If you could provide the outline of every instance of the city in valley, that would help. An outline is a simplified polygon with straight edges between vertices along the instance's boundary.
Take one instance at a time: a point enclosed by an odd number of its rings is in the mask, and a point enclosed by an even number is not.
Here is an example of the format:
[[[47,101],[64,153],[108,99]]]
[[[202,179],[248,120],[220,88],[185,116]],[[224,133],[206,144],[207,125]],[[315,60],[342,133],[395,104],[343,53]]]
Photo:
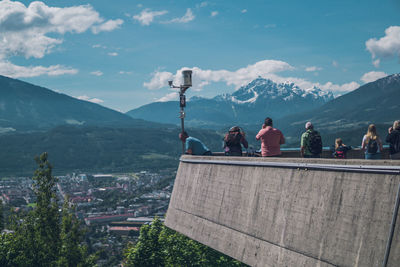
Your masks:
[[[129,242],[135,242],[139,234],[140,226],[151,222],[155,216],[163,218],[167,210],[173,186],[173,180],[176,174],[176,169],[165,169],[157,172],[139,171],[134,173],[112,174],[69,173],[62,176],[57,176],[57,193],[61,208],[63,200],[68,198],[75,210],[75,215],[85,223],[87,231],[85,237],[90,251],[99,251],[100,260],[97,264],[118,264],[121,260],[124,249]],[[25,212],[32,209],[36,200],[33,190],[33,180],[29,177],[9,177],[0,179],[0,198],[5,206],[4,211],[6,221],[12,209],[16,212]]]

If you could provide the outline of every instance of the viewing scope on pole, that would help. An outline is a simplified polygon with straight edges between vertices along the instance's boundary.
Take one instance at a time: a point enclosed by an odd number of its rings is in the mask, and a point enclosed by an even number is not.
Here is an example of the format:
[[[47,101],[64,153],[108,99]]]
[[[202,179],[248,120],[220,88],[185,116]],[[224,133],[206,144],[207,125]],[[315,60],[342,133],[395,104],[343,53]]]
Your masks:
[[[188,88],[192,86],[192,71],[190,70],[184,70],[183,72],[182,70],[183,80],[183,87],[187,87]]]

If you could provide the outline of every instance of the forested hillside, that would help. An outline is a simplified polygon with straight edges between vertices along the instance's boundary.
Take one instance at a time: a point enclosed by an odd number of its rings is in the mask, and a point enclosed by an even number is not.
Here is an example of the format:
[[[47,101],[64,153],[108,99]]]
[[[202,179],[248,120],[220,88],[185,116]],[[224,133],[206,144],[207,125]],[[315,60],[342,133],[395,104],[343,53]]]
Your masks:
[[[35,166],[33,158],[43,152],[48,152],[52,159],[52,163],[57,166],[56,173],[62,173],[72,171],[121,172],[146,169],[161,169],[167,167],[177,167],[179,157],[182,152],[181,142],[178,138],[179,129],[175,127],[162,129],[129,128],[88,127],[66,126],[61,126],[45,132],[23,133],[0,135],[0,174],[31,174]],[[211,150],[221,150],[221,141],[222,137],[213,131],[203,130],[193,130],[189,129],[189,133],[205,142]]]

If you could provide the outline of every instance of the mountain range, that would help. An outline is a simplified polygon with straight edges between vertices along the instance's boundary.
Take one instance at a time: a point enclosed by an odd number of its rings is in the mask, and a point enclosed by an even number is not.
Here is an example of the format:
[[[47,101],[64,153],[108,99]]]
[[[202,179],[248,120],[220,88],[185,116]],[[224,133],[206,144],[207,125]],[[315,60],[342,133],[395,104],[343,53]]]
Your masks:
[[[55,164],[55,171],[131,171],[139,168],[150,169],[168,167],[176,167],[182,146],[177,138],[179,102],[156,102],[130,112],[147,113],[157,122],[151,122],[140,119],[134,119],[127,115],[90,102],[84,101],[18,80],[0,76],[0,157],[0,174],[32,173],[35,164],[33,157],[45,151],[49,152],[50,161]],[[394,74],[367,84],[345,95],[335,98],[329,93],[324,92],[317,88],[302,90],[294,84],[277,84],[269,80],[259,78],[231,94],[220,95],[211,99],[193,98],[187,103],[186,120],[197,126],[213,127],[217,130],[188,127],[190,134],[202,140],[213,151],[221,151],[221,141],[227,125],[240,124],[247,133],[247,140],[257,148],[259,144],[254,138],[265,116],[271,116],[274,120],[274,125],[284,133],[288,147],[297,147],[306,121],[311,121],[322,134],[324,145],[332,144],[336,137],[342,137],[345,143],[351,145],[359,145],[369,123],[376,123],[380,134],[384,138],[388,127],[395,120],[400,119],[400,74]]]
[[[81,100],[38,86],[18,80],[0,76],[0,175],[32,175],[36,166],[34,158],[44,152],[48,152],[50,161],[54,166],[54,173],[61,174],[72,171],[77,172],[83,171],[100,172],[124,172],[172,167],[176,168],[181,151],[181,142],[178,138],[179,128],[174,125],[155,123],[133,118],[117,111],[109,109],[97,104]],[[191,133],[203,140],[208,140],[207,145],[214,151],[220,148],[220,136],[213,131],[192,129]]]
[[[365,133],[368,125],[372,123],[389,126],[396,120],[400,120],[400,74],[394,74],[369,83],[368,83],[349,93],[334,99],[319,107],[310,111],[302,113],[289,115],[283,118],[281,126],[283,131],[289,136],[298,136],[304,129],[304,125],[307,121],[311,121],[322,133],[330,134],[342,132],[349,133],[353,131],[357,132],[361,127]],[[386,128],[384,132],[380,132],[382,136],[386,136]],[[362,136],[357,138],[361,140]]]
[[[153,124],[142,120],[134,119],[124,114],[97,104],[77,99],[64,94],[58,93],[48,89],[18,80],[9,78],[0,75],[0,132],[13,131],[30,131],[48,129],[56,126],[65,124],[69,125],[124,126],[135,126],[142,125],[147,127]]]
[[[185,121],[187,125],[199,127],[220,128],[225,125],[240,124],[238,125],[258,124],[262,122],[266,115],[278,119],[290,114],[308,111],[318,107],[333,99],[333,94],[330,92],[326,92],[316,87],[304,90],[293,83],[276,83],[268,79],[257,78],[245,86],[241,87],[232,94],[227,94],[219,95],[213,98],[192,97],[187,105]],[[179,105],[178,101],[171,101],[167,102],[157,102],[146,105],[125,113],[134,118],[157,122],[171,123],[175,123],[179,122],[178,117]]]
[[[366,132],[367,126],[372,123],[377,124],[382,136],[386,135],[387,127],[400,118],[400,74],[394,74],[363,85],[351,92],[335,98],[330,92],[324,92],[315,87],[308,90],[303,90],[291,83],[278,84],[266,79],[259,78],[231,94],[220,95],[211,99],[193,98],[188,102],[186,110],[186,120],[187,124],[196,126],[227,130],[229,126],[239,125],[253,135],[259,130],[264,118],[268,115],[274,119],[274,125],[281,129],[286,137],[288,145],[297,147],[299,143],[299,137],[304,130],[304,126],[307,121],[312,121],[316,128],[325,136],[325,144],[332,144],[335,138],[339,136],[351,141],[353,145],[359,145],[362,134]],[[155,121],[163,120],[178,123],[177,114],[178,102],[172,101],[170,102],[155,102],[126,113],[132,117]]]

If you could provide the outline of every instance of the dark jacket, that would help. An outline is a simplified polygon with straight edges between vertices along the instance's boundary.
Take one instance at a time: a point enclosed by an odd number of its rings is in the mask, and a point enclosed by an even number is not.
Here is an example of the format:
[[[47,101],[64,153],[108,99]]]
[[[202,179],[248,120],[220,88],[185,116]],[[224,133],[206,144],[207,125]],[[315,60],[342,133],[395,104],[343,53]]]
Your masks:
[[[239,132],[230,132],[225,135],[224,140],[225,155],[238,156],[242,155],[242,149],[241,145],[245,146],[243,147],[248,148],[248,143],[244,136]]]
[[[400,129],[395,129],[397,130],[394,130],[390,133],[388,134],[386,138],[386,142],[390,144],[390,154],[395,154],[399,152],[400,152]]]

